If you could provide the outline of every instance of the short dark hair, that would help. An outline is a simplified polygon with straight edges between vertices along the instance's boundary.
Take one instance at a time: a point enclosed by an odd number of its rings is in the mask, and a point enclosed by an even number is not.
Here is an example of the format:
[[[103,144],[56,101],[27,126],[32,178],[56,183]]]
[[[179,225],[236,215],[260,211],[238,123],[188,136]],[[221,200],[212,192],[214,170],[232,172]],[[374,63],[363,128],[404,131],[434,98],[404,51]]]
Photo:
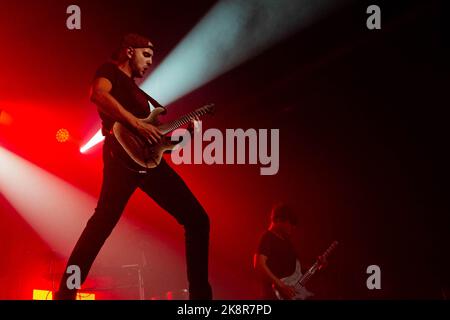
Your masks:
[[[271,213],[271,221],[274,222],[288,222],[293,225],[297,225],[298,224],[298,220],[296,215],[293,210],[290,206],[284,203],[280,203],[273,205]]]

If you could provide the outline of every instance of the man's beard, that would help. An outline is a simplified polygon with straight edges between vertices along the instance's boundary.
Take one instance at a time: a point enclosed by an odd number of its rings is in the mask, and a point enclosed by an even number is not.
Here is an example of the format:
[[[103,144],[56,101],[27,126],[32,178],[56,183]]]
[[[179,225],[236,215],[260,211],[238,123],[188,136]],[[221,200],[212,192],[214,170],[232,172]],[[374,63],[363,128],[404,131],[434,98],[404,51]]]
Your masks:
[[[134,62],[131,64],[132,70],[133,79],[134,78],[142,78],[143,76],[140,71],[140,70]]]
[[[133,77],[136,78],[142,78],[143,76],[140,72],[139,70],[133,70]]]

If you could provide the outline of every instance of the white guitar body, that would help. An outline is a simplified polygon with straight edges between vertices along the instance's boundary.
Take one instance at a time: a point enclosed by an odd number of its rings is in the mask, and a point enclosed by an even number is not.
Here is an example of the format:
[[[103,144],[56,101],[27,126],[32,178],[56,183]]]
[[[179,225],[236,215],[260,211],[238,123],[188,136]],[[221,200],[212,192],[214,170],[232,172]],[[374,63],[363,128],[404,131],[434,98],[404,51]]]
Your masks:
[[[293,286],[295,288],[296,294],[291,300],[304,300],[311,296],[315,295],[309,291],[303,286],[301,285],[299,281],[302,277],[303,275],[301,271],[301,266],[299,261],[297,259],[296,264],[296,268],[294,272],[294,273],[287,277],[281,279],[281,281],[285,284],[289,286]],[[279,300],[284,300],[284,299],[281,295],[278,290],[274,289],[274,291],[276,295]]]
[[[304,300],[311,296],[315,295],[308,291],[305,287],[305,285],[314,274],[323,267],[324,262],[330,253],[334,250],[338,243],[337,241],[334,241],[322,255],[316,261],[305,274],[302,274],[300,262],[297,259],[296,264],[296,268],[293,274],[287,277],[280,279],[283,283],[287,285],[295,288],[296,295],[290,300]],[[274,286],[273,290],[276,296],[280,300],[284,300],[284,298]]]

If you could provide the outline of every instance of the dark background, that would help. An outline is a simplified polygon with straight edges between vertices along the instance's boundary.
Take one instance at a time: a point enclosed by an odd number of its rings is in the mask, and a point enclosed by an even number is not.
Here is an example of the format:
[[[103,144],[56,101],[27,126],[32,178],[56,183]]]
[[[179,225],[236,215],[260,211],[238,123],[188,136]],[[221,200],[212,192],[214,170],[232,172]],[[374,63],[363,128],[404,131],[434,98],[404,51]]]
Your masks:
[[[260,176],[256,166],[184,166],[176,168],[206,208],[211,218],[211,277],[217,299],[253,299],[257,293],[256,279],[251,268],[252,255],[260,235],[268,225],[268,216],[271,204],[281,200],[290,203],[300,215],[300,226],[293,238],[305,267],[336,238],[340,243],[326,270],[311,281],[311,289],[319,299],[445,299],[449,293],[449,226],[446,172],[448,85],[448,33],[444,32],[447,5],[439,1],[357,1],[351,2],[233,70],[173,103],[170,109],[180,113],[211,100],[220,107],[217,115],[208,122],[208,127],[227,128],[280,128],[280,170],[276,176]],[[25,115],[19,131],[0,127],[3,146],[97,197],[101,178],[101,150],[81,156],[75,147],[56,147],[45,139],[53,134],[53,127],[45,128],[41,125],[70,119],[69,130],[81,140],[94,133],[99,124],[95,108],[88,100],[89,84],[95,70],[110,54],[122,34],[131,31],[143,33],[151,38],[156,47],[155,68],[216,1],[76,1],[82,11],[82,30],[69,32],[65,27],[65,8],[72,3],[67,1],[28,1],[17,3],[2,1],[0,13],[2,48],[0,55],[0,97],[5,111]],[[2,284],[5,289],[0,299],[29,299],[29,293],[23,291],[19,279],[34,269],[28,267],[34,263],[46,264],[49,249],[11,206],[6,198],[0,194],[2,257]],[[159,210],[140,193],[124,214],[139,220],[147,232],[159,231],[181,242],[182,234],[164,214],[148,216],[148,210]],[[382,13],[382,30],[366,29],[366,7],[371,4],[380,5]],[[382,272],[382,290],[367,290],[366,267],[379,264]],[[154,289],[150,280],[149,290],[156,294],[170,289],[162,285]],[[39,150],[30,141],[30,131],[41,141]]]

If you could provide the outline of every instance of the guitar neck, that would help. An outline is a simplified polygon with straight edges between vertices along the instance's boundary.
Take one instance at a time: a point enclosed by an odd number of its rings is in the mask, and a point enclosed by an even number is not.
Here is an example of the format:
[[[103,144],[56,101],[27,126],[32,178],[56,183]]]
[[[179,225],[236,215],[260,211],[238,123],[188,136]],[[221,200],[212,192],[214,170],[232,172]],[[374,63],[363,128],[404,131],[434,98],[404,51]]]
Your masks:
[[[309,270],[299,279],[298,283],[303,286],[309,281],[312,276],[316,271],[318,268],[318,262],[316,261],[313,266],[311,266]]]
[[[316,260],[316,261],[310,268],[298,281],[299,284],[303,286],[307,283],[313,274],[319,269],[320,265],[320,264],[319,260]],[[337,241],[334,241],[323,254],[321,257],[325,259],[327,258],[330,253],[334,250],[338,243]]]
[[[175,120],[173,120],[165,124],[163,128],[161,130],[163,134],[166,134],[171,132],[184,125],[189,123],[190,121],[196,117],[200,118],[202,116],[209,112],[203,107],[202,107],[191,112]]]

